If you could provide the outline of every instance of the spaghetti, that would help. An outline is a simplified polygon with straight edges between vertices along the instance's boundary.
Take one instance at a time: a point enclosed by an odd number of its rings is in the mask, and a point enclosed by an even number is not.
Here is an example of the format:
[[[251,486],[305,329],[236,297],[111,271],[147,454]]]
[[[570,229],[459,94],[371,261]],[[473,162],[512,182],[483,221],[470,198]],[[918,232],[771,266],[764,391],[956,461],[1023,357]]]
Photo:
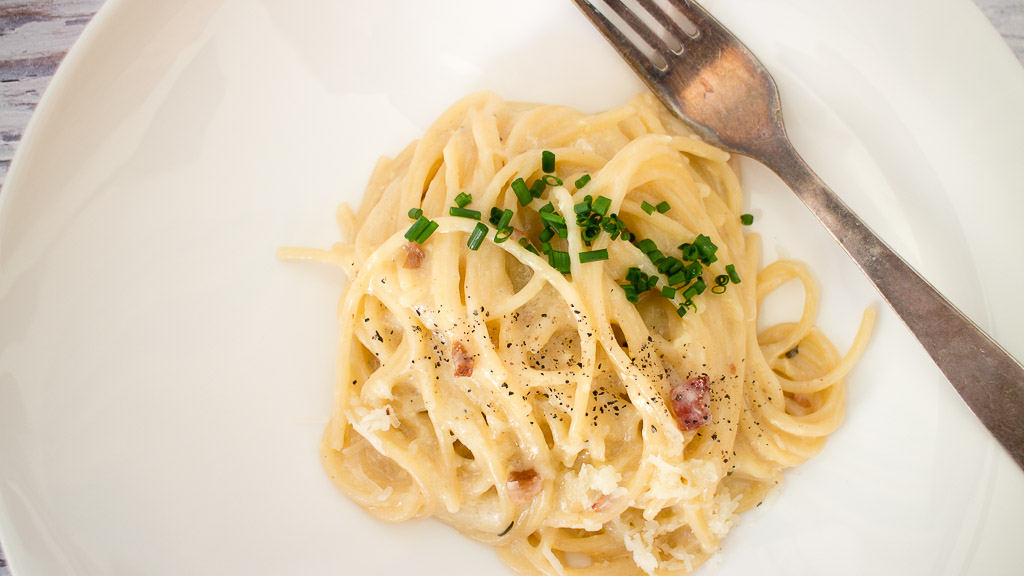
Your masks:
[[[866,345],[875,314],[867,310],[849,352],[842,357],[813,324],[819,291],[807,268],[781,260],[758,270],[759,239],[743,231],[741,190],[726,153],[700,141],[646,93],[607,113],[589,115],[564,107],[507,103],[492,93],[475,93],[456,103],[400,155],[378,162],[357,215],[342,206],[337,215],[347,239],[328,250],[282,248],[281,257],[323,261],[343,268],[350,279],[339,304],[340,340],[335,406],[320,449],[325,468],[342,492],[387,522],[435,516],[472,538],[493,545],[507,564],[525,574],[683,574],[692,571],[716,551],[738,513],[759,504],[787,469],[817,453],[843,419],[845,377]],[[757,333],[758,306],[768,293],[792,279],[802,283],[805,296],[801,317]]]

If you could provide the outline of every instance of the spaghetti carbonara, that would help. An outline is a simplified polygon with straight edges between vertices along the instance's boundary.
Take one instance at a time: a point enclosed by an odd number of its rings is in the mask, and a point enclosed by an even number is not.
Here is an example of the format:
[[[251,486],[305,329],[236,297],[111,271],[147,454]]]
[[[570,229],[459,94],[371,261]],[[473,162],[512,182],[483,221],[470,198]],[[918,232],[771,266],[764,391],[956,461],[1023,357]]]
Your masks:
[[[760,503],[786,469],[817,453],[844,417],[844,378],[865,346],[875,315],[867,310],[850,351],[842,357],[814,326],[818,288],[804,265],[780,260],[759,270],[757,235],[745,233],[741,192],[727,153],[701,142],[647,94],[619,108],[591,116],[565,107],[507,103],[492,93],[475,93],[456,103],[402,153],[377,165],[357,215],[342,206],[337,215],[346,239],[329,250],[283,248],[282,258],[320,260],[343,268],[350,279],[338,307],[340,335],[335,405],[321,445],[323,464],[338,488],[377,517],[389,521],[435,516],[466,535],[494,546],[506,563],[522,574],[688,574],[715,552],[739,513]],[[799,319],[757,332],[758,305],[767,294],[792,279],[802,284],[806,299]]]

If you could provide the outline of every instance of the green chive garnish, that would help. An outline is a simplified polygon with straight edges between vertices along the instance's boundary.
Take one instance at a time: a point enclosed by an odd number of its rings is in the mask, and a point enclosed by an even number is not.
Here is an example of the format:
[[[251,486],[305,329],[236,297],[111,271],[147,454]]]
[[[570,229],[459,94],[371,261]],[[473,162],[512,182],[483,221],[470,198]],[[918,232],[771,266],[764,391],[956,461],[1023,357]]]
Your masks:
[[[521,205],[525,206],[529,205],[533,198],[523,179],[520,177],[515,180],[511,183],[511,187]]]
[[[589,202],[584,201],[577,203],[574,207],[574,212],[578,215],[585,215],[591,212],[591,207]]]
[[[566,224],[564,217],[559,214],[552,212],[541,212],[540,217],[543,221],[551,225],[558,226],[565,226]]]
[[[611,199],[603,196],[598,196],[592,203],[592,210],[597,213],[603,216],[607,215],[607,213],[611,205]]]
[[[635,245],[639,250],[645,254],[647,254],[657,249],[656,243],[649,239],[645,239],[636,243]]]
[[[497,227],[498,224],[503,215],[502,209],[496,207],[492,207],[490,211],[489,222],[493,225]]]
[[[552,250],[548,253],[550,265],[563,274],[569,274],[571,270],[571,264],[568,252],[565,252],[556,250]]]
[[[641,206],[643,211],[650,215],[656,210],[656,206],[651,204],[646,201],[642,201]]]
[[[538,210],[540,213],[553,212],[554,210],[554,206],[552,202],[549,202]]]
[[[581,263],[587,263],[606,260],[609,259],[609,254],[607,249],[600,249],[602,250],[597,250],[579,253],[579,259]]]
[[[683,259],[686,261],[697,261],[700,257],[700,252],[693,244],[689,243],[685,243],[678,246],[678,247],[682,254]]]
[[[467,242],[467,246],[474,251],[478,249],[489,232],[489,228],[481,222],[482,223],[477,223],[474,229],[471,233]]]
[[[741,283],[741,280],[737,273],[734,265],[729,263],[725,268],[730,280],[733,284],[737,284]]]
[[[701,257],[700,260],[707,265],[718,260],[715,254],[718,248],[708,237],[701,234],[694,240],[693,244],[700,253]]]
[[[656,210],[660,213],[663,214],[669,211],[671,208],[670,204],[666,201],[663,201],[656,206]]]
[[[512,227],[505,227],[507,228],[500,229],[495,235],[494,241],[497,245],[503,243],[508,240],[511,235],[513,234],[514,230]]]
[[[638,294],[636,290],[633,285],[621,285],[622,289],[624,290],[627,301],[633,303],[637,303],[639,299]]]
[[[676,293],[676,289],[669,286],[664,286],[661,290],[662,295],[666,298],[671,299],[675,297]]]
[[[590,174],[585,174],[579,178],[575,182],[575,188],[580,189],[590,182],[591,178]]]
[[[419,244],[423,244],[433,233],[440,225],[434,221],[430,221],[427,227],[416,237],[415,242]]]
[[[561,186],[564,182],[559,178],[552,174],[547,174],[541,179],[549,186]]]
[[[547,242],[551,240],[555,235],[555,231],[551,228],[545,228],[538,236],[541,242]]]
[[[419,208],[413,208],[409,210],[408,215],[409,218],[415,220],[419,219],[423,214],[423,210]]]
[[[754,220],[754,216],[751,214],[744,214],[740,216],[740,220],[743,225],[749,226],[753,224]]]
[[[500,231],[508,227],[514,214],[512,210],[508,209],[505,209],[496,224],[496,226]]]
[[[449,212],[451,216],[467,218],[477,220],[481,220],[481,212],[477,210],[468,209],[459,207],[450,207]]]
[[[546,187],[546,183],[541,179],[537,179],[531,186],[529,190],[530,193],[533,198],[539,198],[543,193]]]
[[[405,238],[410,241],[415,241],[422,232],[429,227],[431,221],[420,214],[417,219],[408,230],[405,235]]]
[[[546,173],[550,173],[554,172],[555,168],[555,153],[546,150],[542,152],[542,170]]]
[[[454,200],[459,208],[463,208],[467,205],[472,202],[472,195],[462,192],[456,196]]]

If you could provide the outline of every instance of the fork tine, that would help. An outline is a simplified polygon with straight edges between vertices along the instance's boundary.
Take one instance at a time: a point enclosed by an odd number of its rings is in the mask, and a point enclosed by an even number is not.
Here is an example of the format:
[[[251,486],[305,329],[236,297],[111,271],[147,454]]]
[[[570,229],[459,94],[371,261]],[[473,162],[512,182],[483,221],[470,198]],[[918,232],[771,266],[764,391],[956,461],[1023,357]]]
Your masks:
[[[664,0],[674,7],[696,27],[699,35],[709,24],[714,25],[720,25],[704,8],[697,3],[691,0]]]
[[[692,38],[685,30],[676,23],[674,19],[669,16],[665,12],[654,0],[636,0],[657,22],[678,39],[681,44]],[[675,6],[676,2],[670,2]]]
[[[607,16],[593,5],[590,0],[572,0],[577,6],[615,47],[620,52],[624,54],[627,60],[641,76],[653,81],[662,76],[664,72],[652,62],[648,55],[622,32]],[[641,38],[645,38],[645,33],[637,30],[637,26],[643,28],[648,36],[652,34],[637,17],[630,12],[616,0],[603,0],[608,4],[619,4],[618,8],[613,7],[614,11],[622,17],[638,34]],[[658,37],[658,44],[651,48],[657,50],[659,46],[665,51],[661,54],[672,54]],[[629,13],[628,17],[623,16],[623,12]],[[633,18],[635,22],[631,22],[628,18]]]
[[[629,8],[623,4],[621,0],[601,0],[608,6],[633,29],[636,34],[654,50],[660,54],[664,59],[675,53],[657,33],[653,30],[645,23]]]

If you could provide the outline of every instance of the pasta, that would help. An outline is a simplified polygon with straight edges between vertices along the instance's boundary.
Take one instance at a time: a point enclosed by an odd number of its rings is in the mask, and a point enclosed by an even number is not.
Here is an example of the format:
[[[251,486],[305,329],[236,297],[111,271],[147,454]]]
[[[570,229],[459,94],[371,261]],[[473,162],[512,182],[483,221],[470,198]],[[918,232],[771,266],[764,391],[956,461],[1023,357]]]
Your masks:
[[[739,513],[760,503],[785,470],[816,454],[844,417],[845,378],[866,345],[875,314],[867,309],[850,350],[842,357],[814,325],[818,289],[808,269],[793,261],[778,261],[759,270],[760,241],[741,224],[742,194],[728,154],[700,141],[646,93],[621,107],[591,116],[566,107],[508,103],[490,92],[468,95],[442,114],[419,141],[377,165],[357,215],[342,205],[337,217],[346,239],[328,250],[285,248],[281,257],[321,261],[343,268],[350,279],[339,304],[340,339],[335,405],[321,445],[323,465],[339,489],[378,518],[389,521],[435,516],[473,539],[493,545],[507,565],[523,574],[688,574],[715,552]],[[758,307],[766,295],[792,279],[802,284],[805,296],[800,318],[758,332]]]

